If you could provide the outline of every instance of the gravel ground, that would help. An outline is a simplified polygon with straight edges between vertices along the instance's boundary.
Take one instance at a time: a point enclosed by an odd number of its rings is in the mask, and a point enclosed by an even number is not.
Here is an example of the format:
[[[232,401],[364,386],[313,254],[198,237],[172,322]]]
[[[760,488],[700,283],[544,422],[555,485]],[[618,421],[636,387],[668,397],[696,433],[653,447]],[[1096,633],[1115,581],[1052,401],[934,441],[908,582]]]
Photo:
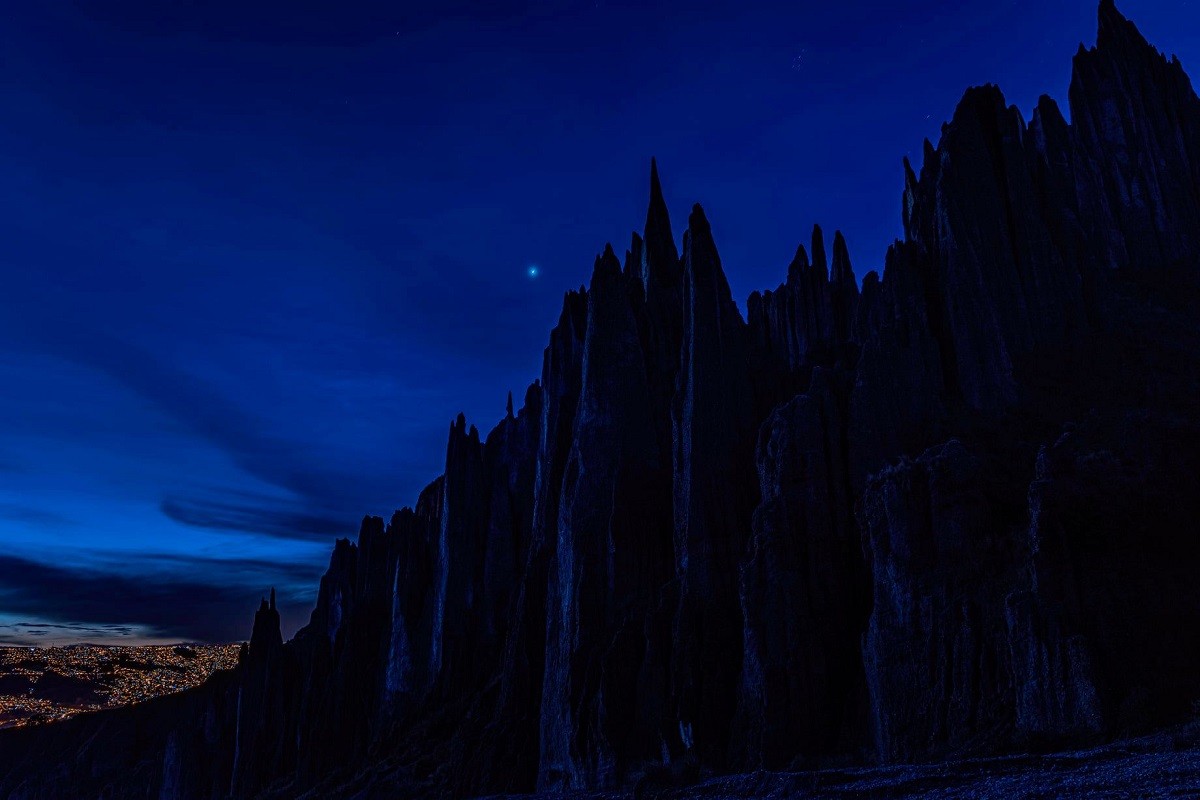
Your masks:
[[[1150,736],[1128,740],[1092,749],[1045,755],[1025,755],[943,762],[935,764],[800,772],[761,772],[714,778],[687,788],[647,788],[639,795],[646,800],[678,800],[685,797],[700,800],[739,800],[743,798],[815,800],[819,798],[965,800],[992,798],[1018,799],[1067,798],[1200,798],[1200,725],[1193,725]],[[580,793],[567,795],[534,795],[539,800],[628,800],[633,793]]]

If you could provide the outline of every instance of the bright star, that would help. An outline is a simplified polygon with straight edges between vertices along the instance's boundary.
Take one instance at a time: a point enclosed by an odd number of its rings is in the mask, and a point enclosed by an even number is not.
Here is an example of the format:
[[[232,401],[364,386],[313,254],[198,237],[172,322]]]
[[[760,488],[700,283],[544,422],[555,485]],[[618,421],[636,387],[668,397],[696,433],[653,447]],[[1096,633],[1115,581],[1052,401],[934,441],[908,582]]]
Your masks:
[[[530,265],[526,271],[528,276],[531,280],[537,278],[539,274],[539,268],[535,265]]]

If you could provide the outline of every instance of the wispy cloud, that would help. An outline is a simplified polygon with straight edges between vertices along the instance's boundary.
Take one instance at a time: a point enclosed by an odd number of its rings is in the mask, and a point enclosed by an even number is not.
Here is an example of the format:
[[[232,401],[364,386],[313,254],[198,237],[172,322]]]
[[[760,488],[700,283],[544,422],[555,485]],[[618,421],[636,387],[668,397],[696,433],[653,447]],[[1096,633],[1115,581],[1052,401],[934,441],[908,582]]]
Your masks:
[[[29,506],[11,503],[0,503],[0,518],[10,521],[45,527],[55,527],[72,524],[73,521],[55,512]]]
[[[162,501],[159,508],[165,516],[182,524],[206,529],[236,531],[267,535],[279,538],[327,541],[348,534],[352,521],[347,518],[304,513],[264,502],[258,505],[248,503],[242,504],[197,498],[169,497]]]
[[[360,513],[385,513],[392,509],[380,506],[381,498],[389,498],[394,481],[359,463],[348,463],[343,459],[318,457],[302,428],[291,438],[271,432],[270,420],[230,396],[229,386],[222,388],[131,342],[103,332],[59,329],[37,316],[18,312],[4,321],[32,348],[39,348],[51,355],[104,374],[153,405],[198,440],[225,453],[242,472],[281,491],[274,497],[220,488],[193,491],[189,496],[165,492],[159,508],[170,519],[194,526],[282,536],[286,538],[333,538],[351,532]],[[411,482],[416,486],[428,478],[426,467]],[[395,497],[395,506],[411,500]]]
[[[133,566],[148,572],[139,576],[101,570],[66,568],[18,557],[0,556],[0,605],[11,620],[8,642],[19,640],[16,630],[26,637],[44,637],[52,629],[119,638],[131,630],[147,636],[194,641],[228,642],[247,638],[256,604],[273,583],[281,588],[279,599],[287,635],[303,620],[311,606],[304,588],[314,584],[320,570],[302,565],[274,565],[263,561],[155,556]],[[204,575],[203,581],[185,575]]]
[[[0,644],[21,646],[34,644],[47,646],[84,641],[90,641],[98,643],[123,643],[153,641],[155,637],[147,635],[134,626],[110,624],[106,625],[91,625],[76,623],[53,623],[20,621],[13,623],[0,623]]]

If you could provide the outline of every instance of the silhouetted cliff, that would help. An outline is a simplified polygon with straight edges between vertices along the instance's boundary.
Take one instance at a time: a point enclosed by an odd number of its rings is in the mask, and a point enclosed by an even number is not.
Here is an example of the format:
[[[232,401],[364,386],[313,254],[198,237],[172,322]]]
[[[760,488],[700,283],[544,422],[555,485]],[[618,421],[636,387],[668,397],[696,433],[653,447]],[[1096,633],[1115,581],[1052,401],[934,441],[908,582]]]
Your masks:
[[[16,798],[164,797],[427,796],[626,786],[666,761],[703,773],[942,757],[1084,743],[1185,719],[1200,696],[1200,581],[1195,580],[1200,528],[1200,279],[1200,105],[1178,61],[1165,59],[1105,0],[1096,47],[1075,55],[1068,124],[1052,100],[1042,98],[1028,123],[993,85],[968,90],[918,171],[904,162],[903,236],[859,285],[840,233],[828,262],[821,228],[797,254],[779,288],[750,296],[745,319],[731,296],[709,221],[695,205],[678,251],[655,164],[646,223],[621,262],[609,246],[597,257],[590,286],[567,294],[544,356],[542,376],[485,438],[460,415],[450,427],[444,473],[389,523],[366,517],[357,542],[338,541],[309,625],[283,644],[272,600],[263,603],[239,669],[185,695],[0,738],[0,793]]]

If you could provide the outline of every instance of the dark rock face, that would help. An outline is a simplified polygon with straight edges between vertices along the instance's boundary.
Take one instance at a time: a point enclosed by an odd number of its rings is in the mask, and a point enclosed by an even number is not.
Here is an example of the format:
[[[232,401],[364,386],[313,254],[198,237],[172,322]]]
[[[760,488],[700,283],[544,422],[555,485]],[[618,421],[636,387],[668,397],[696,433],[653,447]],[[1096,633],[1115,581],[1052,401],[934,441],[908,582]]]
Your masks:
[[[293,753],[279,737],[277,732],[288,724],[295,679],[295,671],[284,648],[280,630],[280,622],[273,591],[270,601],[264,600],[255,616],[251,640],[240,663],[241,679],[237,688],[233,750],[232,777],[229,791],[234,794],[253,795],[265,788],[265,777],[295,768]],[[322,586],[323,596],[330,577],[327,573]],[[335,551],[334,562],[344,550],[340,547]],[[344,726],[349,720],[337,719]]]
[[[559,507],[557,557],[550,567],[553,602],[547,604],[547,662],[543,687],[542,784],[551,787],[579,787],[606,783],[635,755],[655,755],[628,732],[638,727],[639,676],[646,654],[643,626],[659,590],[670,578],[671,539],[669,454],[659,451],[644,355],[626,280],[610,248],[597,261],[590,289],[581,389]]]
[[[1194,668],[1188,655],[1200,644],[1200,612],[1190,566],[1200,554],[1200,542],[1184,531],[1194,531],[1200,503],[1185,486],[1200,463],[1200,430],[1195,421],[1142,411],[1108,420],[1093,418],[1083,422],[1040,451],[1029,495],[1033,594],[1044,617],[1062,627],[1058,642],[1052,636],[1047,651],[1024,682],[1035,691],[1054,691],[1056,703],[1029,702],[1030,727],[1041,733],[1086,723],[1134,730],[1146,722],[1178,714],[1195,691]],[[1062,709],[1062,718],[1038,719],[1038,714]],[[1015,642],[1029,642],[1033,637],[1015,635]]]
[[[808,392],[778,406],[761,428],[757,456],[762,501],[754,513],[752,536],[741,575],[741,601],[746,624],[738,735],[745,748],[738,761],[777,770],[789,765],[796,756],[818,757],[856,746],[862,723],[863,678],[856,632],[861,628],[865,596],[857,528],[854,523],[845,446],[846,378],[818,368]]]
[[[1004,599],[1022,559],[1003,497],[988,496],[998,482],[959,441],[953,440],[923,453],[918,459],[885,469],[869,481],[861,506],[861,525],[872,562],[874,604],[863,646],[877,752],[883,761],[907,761],[961,749],[974,738],[995,736],[1009,721],[1013,700],[1006,648]]]
[[[383,675],[384,695],[381,709],[390,713],[402,712],[431,685],[433,677],[422,654],[428,651],[433,634],[433,584],[437,537],[440,533],[444,480],[439,478],[422,492],[414,510],[406,508],[394,514],[387,532],[389,547],[387,566],[393,577],[384,594],[387,631]]]
[[[719,764],[723,759],[734,711],[734,694],[741,662],[742,638],[736,568],[749,534],[751,512],[759,499],[752,477],[755,428],[749,366],[750,349],[746,326],[733,302],[703,211],[695,206],[684,241],[684,334],[674,413],[674,541],[679,603],[674,622],[673,681],[681,738],[686,749],[698,748],[705,757]]]
[[[921,760],[1089,742],[1186,719],[1200,693],[1200,604],[1197,475],[1200,455],[1200,105],[1178,63],[1166,61],[1104,0],[1097,46],[1076,56],[1070,123],[1043,97],[1028,124],[993,86],[969,90],[918,171],[904,163],[903,236],[858,286],[840,233],[829,258],[818,227],[778,288],[750,296],[745,319],[732,299],[708,219],[694,207],[679,256],[655,164],[644,231],[633,235],[623,265],[610,247],[597,259],[590,287],[567,293],[538,379],[484,439],[461,415],[451,425],[443,474],[390,520],[364,518],[357,542],[338,541],[309,624],[284,644],[272,601],[264,601],[239,668],[190,693],[33,731],[0,732],[0,795],[25,798],[116,797],[466,796],[494,792],[652,786],[659,777],[871,761]]]
[[[1028,134],[1018,109],[1005,106],[999,89],[989,86],[967,91],[935,150],[928,151],[919,180],[905,187],[906,239],[924,247],[942,339],[946,387],[973,409],[992,410],[1012,405],[1017,400],[1018,382],[1013,373],[1015,361],[1036,349],[1067,343],[1078,331],[1084,317],[1079,275],[1065,264],[1037,198],[1038,193],[1026,153]]]
[[[1111,0],[1101,0],[1097,46],[1077,53],[1069,93],[1077,153],[1080,208],[1095,260],[1103,266],[1156,270],[1194,267],[1200,234],[1200,105],[1181,64],[1154,51],[1131,22],[1122,17]]]
[[[482,579],[485,531],[482,445],[474,425],[467,431],[465,418],[460,414],[450,430],[444,477],[443,503],[435,564],[433,595],[434,610],[432,640],[428,656],[430,673],[444,677],[446,683],[452,685],[478,666],[474,651],[474,643],[479,632],[478,606],[482,600]]]
[[[945,337],[941,311],[936,305],[937,294],[922,248],[916,243],[896,243],[887,250],[883,280],[873,272],[864,277],[855,334],[862,346],[851,401],[849,448],[852,481],[858,491],[865,476],[901,454],[910,453],[932,440],[940,439],[947,432],[947,406],[950,399],[949,382],[945,376],[953,373],[953,352]]]

